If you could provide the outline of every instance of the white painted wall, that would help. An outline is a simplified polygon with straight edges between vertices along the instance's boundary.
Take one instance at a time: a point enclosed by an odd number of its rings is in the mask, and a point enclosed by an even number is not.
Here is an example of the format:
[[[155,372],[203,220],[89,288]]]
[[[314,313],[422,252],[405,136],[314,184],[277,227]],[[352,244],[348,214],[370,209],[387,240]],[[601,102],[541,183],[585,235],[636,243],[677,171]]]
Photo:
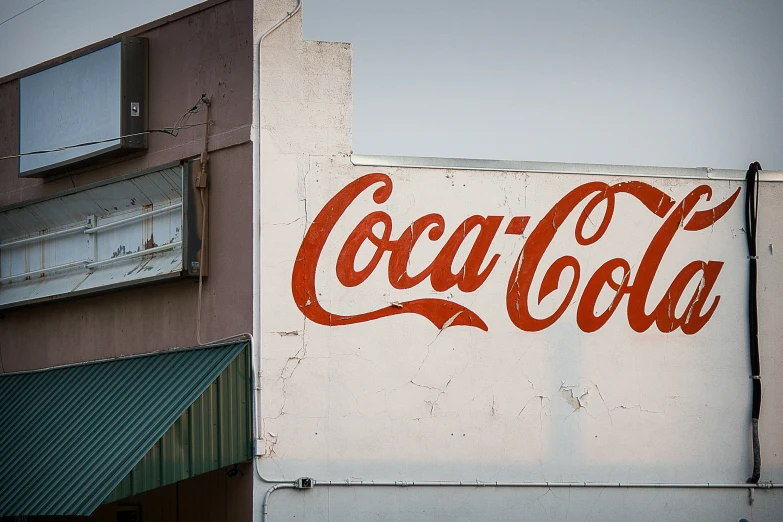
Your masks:
[[[576,309],[588,278],[606,261],[617,256],[629,261],[633,283],[643,255],[663,221],[626,194],[618,195],[614,216],[604,236],[592,246],[577,245],[573,231],[584,203],[564,222],[537,270],[529,303],[536,316],[545,317],[561,303],[573,273],[566,270],[558,289],[537,305],[536,295],[546,267],[563,255],[574,255],[582,270],[574,300],[557,322],[538,332],[524,332],[513,324],[506,306],[509,280],[525,241],[554,204],[578,186],[592,182],[612,184],[631,180],[625,177],[429,169],[356,167],[351,162],[351,50],[348,44],[301,41],[301,12],[266,40],[262,56],[262,260],[262,425],[265,453],[258,466],[266,480],[291,480],[304,475],[319,480],[448,481],[743,482],[750,472],[749,438],[750,392],[746,315],[747,268],[742,195],[715,225],[699,231],[678,230],[654,279],[646,310],[649,314],[683,266],[695,260],[724,262],[704,309],[720,296],[715,313],[698,333],[631,330],[626,296],[603,329],[587,334],[577,326]],[[751,507],[747,490],[414,488],[388,489],[321,487],[308,491],[281,490],[270,497],[269,520],[740,520],[775,520],[783,511],[783,495],[777,491],[759,491]],[[339,282],[334,268],[346,238],[362,218],[372,211],[385,211],[393,220],[392,238],[398,238],[415,219],[432,212],[443,215],[446,233],[437,242],[422,237],[412,251],[408,273],[415,274],[428,265],[461,222],[472,215],[503,217],[489,251],[501,255],[484,284],[476,291],[434,291],[428,279],[408,290],[394,290],[387,279],[388,253],[365,282],[349,289]],[[487,330],[457,325],[467,313],[440,329],[421,316],[409,314],[332,327],[307,320],[292,296],[292,275],[305,234],[324,223],[327,202],[350,183],[373,171],[387,174],[394,187],[387,201],[377,204],[370,197],[380,182],[365,190],[336,223],[316,267],[316,299],[325,309],[348,317],[413,299],[435,298],[467,307],[486,322]],[[781,259],[768,245],[783,243],[775,202],[783,196],[783,185],[765,182],[761,187],[759,246],[762,367],[765,389],[761,423],[764,480],[783,481],[782,357],[777,349]],[[696,211],[714,207],[745,185],[735,182],[635,177],[678,202],[701,184],[711,187],[712,199],[699,201]],[[292,7],[283,0],[257,5],[257,36]],[[513,216],[531,216],[523,236],[503,234]],[[256,515],[269,484],[257,480],[254,499]],[[452,265],[460,268],[475,237],[474,231]],[[367,262],[373,251],[365,244],[358,257]],[[684,294],[690,298],[699,281],[693,280]],[[600,222],[602,205],[590,218]],[[686,297],[674,313],[683,314]]]

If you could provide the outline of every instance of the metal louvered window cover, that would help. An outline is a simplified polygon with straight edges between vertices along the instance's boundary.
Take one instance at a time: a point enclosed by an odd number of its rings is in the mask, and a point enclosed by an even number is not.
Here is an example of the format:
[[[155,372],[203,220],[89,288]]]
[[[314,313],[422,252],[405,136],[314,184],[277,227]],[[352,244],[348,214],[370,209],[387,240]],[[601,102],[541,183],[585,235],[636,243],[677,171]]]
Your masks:
[[[197,349],[178,350],[39,371],[0,375],[0,516],[41,515],[90,515],[167,431],[247,346],[247,341]]]
[[[185,265],[185,252],[202,244],[196,232],[187,226],[186,215],[192,215],[197,207],[190,186],[190,169],[185,165],[176,164],[98,182],[41,198],[0,208],[0,310],[32,303],[95,293],[117,288],[182,277],[189,265]]]

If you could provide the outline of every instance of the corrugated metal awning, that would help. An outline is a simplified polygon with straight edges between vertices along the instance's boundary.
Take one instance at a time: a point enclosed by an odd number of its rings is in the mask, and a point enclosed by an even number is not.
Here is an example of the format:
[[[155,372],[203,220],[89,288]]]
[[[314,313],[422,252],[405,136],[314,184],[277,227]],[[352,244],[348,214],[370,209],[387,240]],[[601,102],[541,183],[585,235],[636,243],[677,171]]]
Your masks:
[[[246,341],[213,347],[175,351],[26,373],[0,375],[0,516],[29,515],[90,515],[184,412],[247,346]]]

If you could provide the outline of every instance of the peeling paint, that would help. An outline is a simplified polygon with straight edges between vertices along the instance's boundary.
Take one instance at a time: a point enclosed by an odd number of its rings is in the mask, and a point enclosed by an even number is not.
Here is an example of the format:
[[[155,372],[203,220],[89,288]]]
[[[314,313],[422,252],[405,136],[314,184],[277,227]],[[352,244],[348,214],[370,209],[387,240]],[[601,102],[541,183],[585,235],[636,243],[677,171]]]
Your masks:
[[[154,240],[154,237],[151,233],[150,236],[144,241],[142,245],[142,249],[145,250],[153,248],[159,246]]]
[[[264,440],[264,449],[263,458],[274,458],[276,455],[275,449],[278,442],[278,438],[276,434],[269,432],[268,431]]]
[[[588,394],[590,390],[586,390],[583,394],[579,395],[575,395],[573,391],[574,386],[568,386],[561,384],[559,391],[561,395],[568,404],[572,407],[575,412],[585,407],[585,405],[582,401]]]

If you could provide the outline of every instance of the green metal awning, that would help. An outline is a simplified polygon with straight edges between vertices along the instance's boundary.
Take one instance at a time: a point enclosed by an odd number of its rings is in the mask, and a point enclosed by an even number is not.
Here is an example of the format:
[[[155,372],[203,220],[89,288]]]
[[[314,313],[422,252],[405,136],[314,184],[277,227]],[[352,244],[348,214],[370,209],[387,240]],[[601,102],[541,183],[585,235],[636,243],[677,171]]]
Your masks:
[[[247,377],[247,341],[211,347],[174,351],[32,372],[0,375],[0,516],[29,515],[89,515],[109,496],[120,498],[121,483],[128,483],[132,495],[132,472],[142,460],[148,460],[153,449],[172,436],[168,431],[177,427],[195,402],[203,402],[216,381],[230,365]],[[248,429],[243,441],[250,439],[247,415],[241,424]],[[248,406],[247,396],[243,396],[234,401]],[[201,470],[216,469],[217,465],[206,464]],[[246,355],[238,367],[236,361],[242,352]],[[240,393],[248,393],[249,387],[243,383]],[[175,479],[184,478],[182,472],[176,473]],[[246,456],[245,444],[239,453]]]

